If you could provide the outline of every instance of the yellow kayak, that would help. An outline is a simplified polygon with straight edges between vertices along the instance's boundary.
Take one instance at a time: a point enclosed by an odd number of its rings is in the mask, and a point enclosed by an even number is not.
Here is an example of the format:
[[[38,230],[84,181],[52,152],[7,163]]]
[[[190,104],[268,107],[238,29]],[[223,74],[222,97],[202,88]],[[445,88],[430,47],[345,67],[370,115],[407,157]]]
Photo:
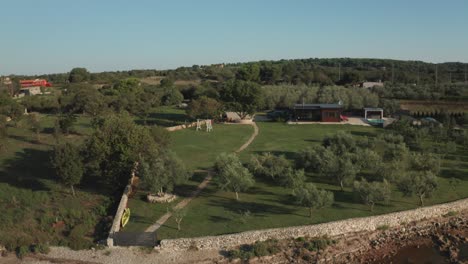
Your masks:
[[[122,216],[121,223],[122,227],[123,227],[129,222],[130,216],[130,208],[126,208],[125,210],[124,208],[124,212]]]

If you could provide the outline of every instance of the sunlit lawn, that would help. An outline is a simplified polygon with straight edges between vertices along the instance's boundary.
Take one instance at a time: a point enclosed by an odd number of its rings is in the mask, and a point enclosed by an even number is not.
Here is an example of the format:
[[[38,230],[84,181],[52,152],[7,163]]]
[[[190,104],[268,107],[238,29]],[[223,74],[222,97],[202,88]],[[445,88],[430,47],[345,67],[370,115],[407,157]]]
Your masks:
[[[233,193],[221,191],[212,184],[198,197],[189,204],[187,215],[182,223],[182,231],[177,231],[175,222],[172,218],[158,230],[159,239],[223,234],[260,229],[319,223],[342,219],[380,214],[410,209],[418,207],[418,199],[405,197],[394,187],[391,204],[386,205],[378,204],[372,213],[368,207],[357,202],[349,187],[343,192],[334,184],[328,180],[314,175],[308,175],[308,181],[316,183],[319,187],[335,192],[335,202],[332,207],[318,210],[309,218],[307,209],[296,205],[291,194],[291,190],[263,180],[258,180],[254,187],[246,192],[240,194],[240,201],[236,201]],[[284,154],[290,159],[300,150],[308,146],[319,143],[325,135],[344,129],[356,135],[374,135],[382,130],[371,127],[332,125],[288,125],[280,123],[258,123],[261,132],[253,143],[241,156],[245,160],[253,153],[268,151],[278,154]],[[432,197],[426,200],[426,205],[441,203],[468,197],[468,150],[460,148],[455,158],[449,157],[443,161],[443,166],[439,183],[439,188]],[[452,176],[461,180],[455,185],[449,183]]]

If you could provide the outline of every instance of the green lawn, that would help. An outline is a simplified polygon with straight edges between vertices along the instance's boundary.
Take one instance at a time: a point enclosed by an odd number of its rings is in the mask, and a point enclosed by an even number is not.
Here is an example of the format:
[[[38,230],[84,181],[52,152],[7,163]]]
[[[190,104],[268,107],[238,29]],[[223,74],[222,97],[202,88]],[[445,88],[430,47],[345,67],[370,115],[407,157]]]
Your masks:
[[[315,211],[312,218],[308,218],[308,209],[294,205],[294,200],[291,194],[291,190],[271,183],[258,180],[254,187],[246,193],[241,193],[239,203],[235,199],[233,193],[220,191],[216,186],[211,185],[189,204],[187,215],[182,223],[182,231],[177,231],[176,224],[172,218],[157,231],[160,239],[168,238],[189,237],[224,234],[250,230],[320,223],[342,219],[380,214],[416,208],[418,204],[418,199],[405,197],[394,188],[391,204],[387,205],[377,205],[372,213],[367,207],[355,201],[351,189],[347,188],[344,192],[340,191],[338,186],[331,184],[328,180],[309,174],[308,181],[316,183],[319,187],[335,192],[335,202],[332,207]],[[260,130],[260,134],[252,144],[241,156],[245,160],[253,153],[268,151],[278,154],[283,154],[290,158],[294,156],[296,152],[308,146],[319,143],[326,134],[333,133],[339,130],[346,130],[356,135],[374,135],[382,130],[370,127],[335,125],[288,125],[280,123],[258,123]],[[441,176],[439,180],[440,187],[432,197],[426,200],[427,205],[446,202],[468,197],[468,149],[460,149],[455,158],[449,157],[443,161]],[[453,177],[457,177],[461,181],[456,185],[451,185],[448,180]],[[188,162],[187,157],[182,157]]]
[[[189,170],[205,169],[212,167],[217,156],[223,152],[232,152],[236,150],[241,146],[249,139],[253,132],[252,126],[246,125],[234,125],[214,124],[212,132],[198,131],[194,128],[190,128],[173,132],[171,132],[171,136],[172,144],[171,148],[184,162]],[[145,201],[146,191],[140,190],[129,201],[129,205],[132,215],[128,224],[122,231],[124,232],[143,231],[176,204],[176,202],[169,204],[151,204]],[[180,197],[186,197],[192,193],[201,181],[206,177],[206,173],[195,173],[189,181],[183,185],[176,188],[176,194]]]
[[[49,152],[55,142],[52,134],[54,121],[54,117],[47,115],[40,115],[40,121],[42,125],[42,131],[37,142],[37,137],[26,127],[20,123],[15,127],[8,127],[9,136],[6,141],[6,148],[0,152],[0,211],[0,243],[9,246],[16,244],[43,243],[50,243],[54,245],[69,245],[73,247],[90,244],[95,236],[95,227],[100,220],[99,215],[104,214],[108,205],[108,198],[103,195],[91,190],[86,190],[77,185],[77,197],[72,197],[69,188],[58,184],[55,178],[53,170],[49,166]],[[79,133],[66,136],[65,140],[79,142],[83,140],[83,135],[90,132],[90,118],[79,117],[74,129]]]
[[[171,132],[172,147],[171,147],[184,162],[189,169],[205,169],[210,167],[213,165],[216,158],[221,152],[233,152],[243,145],[250,137],[253,132],[253,127],[249,125],[234,125],[214,124],[212,132],[198,131],[194,128],[192,128]]]

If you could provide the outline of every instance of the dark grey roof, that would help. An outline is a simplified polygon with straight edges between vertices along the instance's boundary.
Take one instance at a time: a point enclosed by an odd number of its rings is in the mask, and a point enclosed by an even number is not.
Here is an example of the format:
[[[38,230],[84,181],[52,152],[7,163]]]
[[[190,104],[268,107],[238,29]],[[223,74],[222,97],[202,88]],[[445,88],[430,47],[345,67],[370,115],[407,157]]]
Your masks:
[[[339,109],[343,108],[343,106],[339,104],[295,104],[293,108],[296,109]]]
[[[364,110],[369,111],[383,111],[383,109],[382,108],[372,107],[365,107]]]

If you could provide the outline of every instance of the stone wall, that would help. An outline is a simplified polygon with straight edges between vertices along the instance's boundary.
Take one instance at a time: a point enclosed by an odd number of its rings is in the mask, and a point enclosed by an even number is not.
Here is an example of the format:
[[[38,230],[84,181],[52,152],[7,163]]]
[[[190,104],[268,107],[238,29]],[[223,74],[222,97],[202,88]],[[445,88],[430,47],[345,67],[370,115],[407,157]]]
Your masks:
[[[195,246],[200,249],[215,249],[220,250],[227,249],[244,244],[251,244],[257,241],[263,241],[269,239],[284,239],[302,237],[306,236],[315,237],[326,235],[332,237],[353,233],[368,231],[374,231],[380,226],[386,225],[390,227],[394,227],[403,224],[428,218],[438,217],[446,214],[451,211],[463,211],[468,209],[468,198],[454,202],[411,210],[370,217],[356,218],[314,225],[292,227],[250,231],[234,234],[182,239],[172,239],[162,240],[157,249],[163,250],[174,251],[187,250],[191,247]]]
[[[130,184],[126,186],[122,196],[112,224],[107,241],[107,245],[111,248],[114,244],[113,239],[113,234],[120,231],[121,221],[125,208],[127,207],[128,197],[132,190],[132,186]]]
[[[171,132],[184,129],[186,128],[195,127],[197,124],[197,122],[192,122],[192,123],[176,126],[170,127],[168,127],[165,129]],[[203,126],[205,124],[206,120],[200,120],[200,122]]]

